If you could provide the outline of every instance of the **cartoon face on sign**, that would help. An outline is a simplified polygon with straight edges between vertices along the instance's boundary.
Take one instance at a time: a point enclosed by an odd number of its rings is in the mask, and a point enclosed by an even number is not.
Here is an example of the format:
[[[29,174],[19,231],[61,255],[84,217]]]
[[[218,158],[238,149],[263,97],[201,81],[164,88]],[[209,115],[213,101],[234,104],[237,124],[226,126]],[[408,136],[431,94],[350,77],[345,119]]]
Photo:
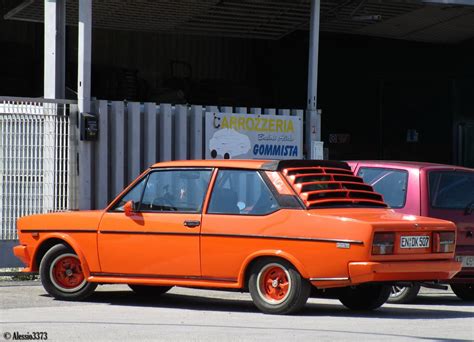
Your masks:
[[[215,132],[210,140],[209,145],[209,149],[211,152],[211,157],[215,159],[218,155],[226,159],[230,159],[234,157],[248,153],[251,147],[250,139],[246,135],[239,133],[233,129],[222,129]]]

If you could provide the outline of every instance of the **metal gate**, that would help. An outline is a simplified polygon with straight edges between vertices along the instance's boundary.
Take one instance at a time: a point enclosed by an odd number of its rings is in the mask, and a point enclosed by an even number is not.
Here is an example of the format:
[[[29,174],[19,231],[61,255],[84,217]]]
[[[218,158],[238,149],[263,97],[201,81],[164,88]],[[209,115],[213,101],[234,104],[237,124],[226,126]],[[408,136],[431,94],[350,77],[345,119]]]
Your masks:
[[[71,107],[75,107],[72,101],[56,101],[0,98],[0,240],[17,240],[16,219],[21,216],[76,208],[75,174],[76,144],[74,137],[75,129],[71,129]]]

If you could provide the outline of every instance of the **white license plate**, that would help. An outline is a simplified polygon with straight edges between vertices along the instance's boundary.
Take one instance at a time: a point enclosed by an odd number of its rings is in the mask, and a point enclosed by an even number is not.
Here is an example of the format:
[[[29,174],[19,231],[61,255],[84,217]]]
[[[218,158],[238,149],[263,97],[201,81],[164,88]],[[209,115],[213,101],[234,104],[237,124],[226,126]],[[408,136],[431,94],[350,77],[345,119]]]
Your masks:
[[[428,236],[401,236],[400,244],[400,248],[428,248],[430,245],[430,237]]]
[[[474,267],[474,256],[456,256],[456,260],[460,262],[462,262],[462,267]]]

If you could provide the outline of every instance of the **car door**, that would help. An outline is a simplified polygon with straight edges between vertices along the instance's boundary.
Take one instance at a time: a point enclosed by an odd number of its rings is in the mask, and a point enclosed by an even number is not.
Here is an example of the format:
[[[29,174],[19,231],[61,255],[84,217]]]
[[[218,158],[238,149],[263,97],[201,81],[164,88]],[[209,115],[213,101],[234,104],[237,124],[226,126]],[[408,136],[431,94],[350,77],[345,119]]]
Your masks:
[[[199,238],[201,222],[201,214],[204,197],[207,191],[212,171],[211,169],[156,169],[149,173],[119,200],[104,215],[100,224],[98,238],[98,245],[101,268],[103,273],[133,276],[150,275],[169,277],[200,276],[200,243]],[[134,202],[135,211],[129,216],[126,215],[123,208],[125,203],[130,200]]]
[[[207,210],[203,217],[203,226],[201,232],[201,254],[202,276],[206,278],[218,279],[224,281],[235,281],[245,259],[256,250],[262,250],[273,247],[267,240],[248,239],[252,236],[264,235],[282,225],[285,219],[285,214],[278,216],[279,204],[259,172],[254,170],[220,169],[214,182]]]
[[[425,182],[427,191],[426,200],[424,207],[426,216],[434,217],[451,221],[455,223],[458,229],[457,240],[457,250],[469,249],[472,254],[474,247],[474,172],[467,169],[455,168],[437,168],[425,171]]]

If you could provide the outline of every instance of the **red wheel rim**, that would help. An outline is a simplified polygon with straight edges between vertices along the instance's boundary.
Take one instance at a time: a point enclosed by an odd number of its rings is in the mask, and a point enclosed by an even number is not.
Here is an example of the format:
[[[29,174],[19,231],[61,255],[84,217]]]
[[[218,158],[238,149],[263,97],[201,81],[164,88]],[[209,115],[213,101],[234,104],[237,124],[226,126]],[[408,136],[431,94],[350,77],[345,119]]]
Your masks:
[[[52,276],[55,283],[59,286],[66,289],[71,289],[75,288],[79,286],[83,283],[85,279],[82,271],[81,264],[79,260],[76,256],[67,255],[56,259],[52,268]]]
[[[261,277],[260,287],[262,293],[265,297],[271,301],[275,301],[279,302],[286,298],[289,291],[289,281],[287,273],[284,269],[278,266],[271,266],[265,269]]]

